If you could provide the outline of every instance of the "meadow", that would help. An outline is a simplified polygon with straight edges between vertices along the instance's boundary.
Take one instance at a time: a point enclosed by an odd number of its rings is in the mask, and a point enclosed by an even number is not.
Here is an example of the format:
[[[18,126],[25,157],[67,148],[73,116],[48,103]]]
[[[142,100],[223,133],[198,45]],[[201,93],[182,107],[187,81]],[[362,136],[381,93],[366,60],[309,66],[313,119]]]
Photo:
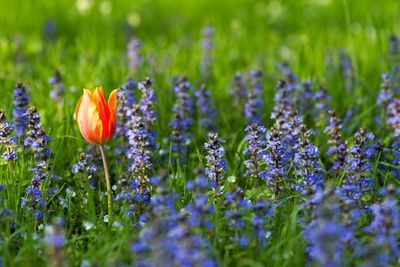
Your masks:
[[[157,0],[118,0],[0,1],[0,266],[311,266],[400,266],[400,213],[398,200],[400,179],[400,1],[301,0],[295,1],[229,0],[211,1]],[[106,100],[110,98],[108,105],[102,99],[101,86]]]

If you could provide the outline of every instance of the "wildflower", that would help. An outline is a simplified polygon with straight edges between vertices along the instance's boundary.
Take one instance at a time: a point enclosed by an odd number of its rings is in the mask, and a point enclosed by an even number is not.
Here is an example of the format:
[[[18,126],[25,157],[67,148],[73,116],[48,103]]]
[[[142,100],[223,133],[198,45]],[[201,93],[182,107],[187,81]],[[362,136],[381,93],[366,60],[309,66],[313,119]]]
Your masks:
[[[216,133],[208,133],[208,142],[204,144],[204,148],[206,152],[206,156],[207,166],[205,170],[205,173],[209,180],[211,184],[212,188],[218,191],[222,185],[221,183],[224,177],[224,175],[227,171],[226,160],[223,159],[224,155],[224,150],[221,143],[224,143],[224,140],[221,140]]]
[[[247,135],[244,140],[248,142],[248,147],[244,151],[248,158],[245,162],[246,169],[245,176],[250,178],[254,181],[257,181],[257,179],[260,179],[259,175],[262,170],[262,163],[261,159],[262,153],[267,143],[265,139],[265,135],[266,131],[265,127],[259,125],[254,123],[246,127],[246,131]]]
[[[248,123],[260,123],[261,121],[263,101],[262,99],[263,95],[262,88],[262,75],[261,71],[255,71],[250,73],[250,77],[251,77],[253,81],[253,85],[251,89],[251,90],[248,91],[248,97],[247,102],[245,106],[245,116],[247,119]]]
[[[200,65],[200,69],[204,79],[207,80],[209,79],[211,74],[212,58],[212,53],[214,46],[213,39],[214,33],[214,29],[212,26],[208,26],[203,29],[202,36],[201,46],[202,50],[202,60]]]
[[[133,74],[134,73],[137,72],[138,69],[142,62],[141,52],[142,44],[140,40],[136,38],[131,38],[127,46],[127,53],[129,60],[129,68]]]
[[[268,221],[273,217],[273,211],[271,207],[272,205],[268,201],[262,200],[258,200],[254,203],[251,203],[251,212],[252,214],[251,223],[254,229],[254,233],[255,239],[257,245],[256,248],[260,246],[265,248],[268,240],[269,235],[268,235],[266,226]]]
[[[387,73],[382,73],[381,78],[382,79],[380,87],[381,90],[380,91],[377,100],[377,104],[380,109],[385,113],[386,113],[386,107],[389,105],[390,101],[393,97],[392,87],[392,83],[390,77]]]
[[[370,176],[372,168],[370,161],[374,153],[375,146],[373,142],[375,136],[371,133],[367,133],[365,129],[361,128],[354,136],[354,145],[348,150],[348,162],[349,168],[348,175],[345,176],[343,180],[343,188],[350,199],[354,200],[359,207],[364,210],[368,208],[367,199],[372,192],[372,190],[374,179]]]
[[[248,95],[246,87],[241,74],[238,71],[234,76],[233,80],[231,82],[232,89],[231,92],[230,92],[233,98],[233,102],[236,108],[242,112],[246,102],[247,95]]]
[[[307,242],[307,246],[306,251],[312,263],[318,266],[329,266],[336,267],[345,266],[346,260],[344,256],[346,244],[352,236],[348,229],[341,223],[341,211],[338,197],[332,187],[328,187],[325,192],[321,192],[315,197],[319,198],[318,203],[312,213],[312,219],[304,230],[304,236]]]
[[[331,111],[330,104],[331,98],[328,94],[327,92],[327,88],[323,86],[320,86],[318,90],[315,94],[314,96],[316,112],[315,112],[318,117],[318,121],[324,125],[328,123],[328,115],[330,109]]]
[[[52,225],[46,226],[45,231],[45,241],[47,244],[47,249],[50,261],[52,266],[58,266],[56,267],[66,266],[66,257],[63,249],[66,243],[66,239],[63,228],[64,228],[64,220],[60,217],[55,220],[55,223]]]
[[[0,146],[4,147],[5,149],[1,157],[4,161],[13,160],[17,159],[16,152],[16,144],[15,139],[11,137],[12,132],[14,131],[14,127],[11,123],[7,121],[6,116],[3,110],[1,108],[0,110]]]
[[[216,130],[216,128],[213,122],[213,120],[215,116],[215,109],[212,108],[212,102],[211,95],[210,91],[207,90],[205,84],[201,84],[198,89],[195,93],[195,95],[197,99],[196,104],[199,112],[200,120],[200,124],[202,128],[206,129],[207,132]]]
[[[155,136],[154,127],[155,129],[155,124],[157,121],[157,113],[155,105],[157,100],[157,98],[155,92],[152,88],[153,80],[148,77],[142,82],[138,83],[138,88],[142,91],[142,95],[141,99],[139,103],[139,108],[141,112],[143,115],[144,120],[147,130],[152,133],[153,136]]]
[[[192,115],[193,111],[193,107],[192,98],[189,92],[191,85],[185,77],[180,77],[175,80],[174,85],[174,92],[176,96],[176,100],[175,104],[173,108],[173,120],[168,124],[172,129],[172,134],[170,135],[171,145],[171,149],[173,153],[177,155],[178,158],[175,160],[181,161],[185,161],[186,158],[185,155],[187,151],[187,145],[190,143],[191,135],[189,132],[189,128],[193,122]]]
[[[93,163],[94,161],[93,157],[90,153],[86,152],[82,152],[79,156],[79,161],[72,166],[72,173],[77,174],[79,173],[88,178],[91,185],[94,189],[94,181],[93,176],[97,171],[97,167],[95,163]]]
[[[288,178],[288,166],[290,158],[288,151],[287,143],[282,139],[283,137],[278,129],[274,126],[266,133],[266,146],[265,151],[262,152],[262,159],[266,165],[266,170],[264,170],[258,175],[267,182],[267,186],[276,194],[279,196],[284,189],[285,182]]]
[[[47,136],[45,131],[42,127],[40,121],[40,116],[35,107],[31,107],[27,112],[28,126],[28,130],[24,145],[30,148],[34,154],[35,160],[35,165],[30,169],[33,173],[31,185],[26,188],[26,192],[29,198],[23,198],[21,204],[22,208],[26,206],[31,213],[40,221],[43,217],[43,210],[45,206],[45,200],[42,194],[41,187],[43,182],[49,178],[49,172],[51,168],[51,159],[50,161],[51,150],[46,146],[51,139]],[[58,177],[53,175],[52,178],[57,179]]]
[[[130,177],[130,181],[124,185],[121,194],[117,195],[116,200],[121,199],[128,203],[128,216],[131,217],[135,212],[138,216],[142,212],[143,206],[150,201],[149,177],[149,173],[153,167],[151,157],[152,157],[151,148],[154,147],[151,136],[146,127],[144,119],[139,114],[139,105],[132,105],[132,114],[129,123],[131,125],[131,129],[127,131],[127,137],[129,141],[129,150],[125,153],[130,163],[128,171]]]
[[[370,225],[365,228],[364,231],[369,234],[369,242],[360,248],[360,253],[364,262],[362,266],[369,267],[381,265],[385,266],[393,264],[393,265],[397,264],[400,254],[399,245],[398,247],[397,237],[400,231],[400,211],[397,205],[397,198],[396,200],[397,193],[395,188],[393,185],[389,185],[387,189],[383,191],[385,198],[383,202],[378,204],[373,204],[371,207],[372,213],[374,217]]]
[[[116,115],[117,119],[116,126],[116,136],[124,136],[127,130],[128,111],[133,104],[135,103],[134,90],[136,83],[133,79],[129,78],[117,91],[117,106]]]
[[[29,102],[30,100],[30,96],[26,87],[21,83],[17,83],[16,87],[15,88],[13,97],[14,99],[14,104],[12,124],[14,125],[15,129],[16,138],[22,140],[24,136],[27,120],[26,114],[28,107]]]
[[[394,79],[395,88],[394,89],[396,93],[399,93],[399,89],[400,83],[399,85],[400,77],[400,53],[399,46],[400,40],[398,36],[394,34],[390,36],[389,40],[390,44],[389,53],[389,57],[391,69],[391,75]]]
[[[92,144],[102,145],[108,142],[114,135],[116,127],[116,112],[117,90],[115,90],[111,93],[108,102],[108,106],[105,101],[102,87],[97,87],[94,92],[84,89],[84,94],[79,101],[76,110],[76,118],[81,132],[86,141]]]
[[[355,78],[353,66],[353,63],[351,59],[346,50],[342,50],[339,55],[340,61],[340,68],[342,72],[342,74],[345,80],[345,85],[348,90],[351,91],[354,89],[355,83]]]
[[[53,76],[48,79],[48,83],[53,87],[52,91],[50,92],[50,96],[52,100],[56,102],[61,103],[63,102],[64,88],[64,84],[62,81],[62,77],[59,71],[57,70],[56,69],[53,73]]]
[[[246,215],[250,212],[251,204],[250,200],[241,196],[242,190],[236,187],[234,187],[231,191],[225,194],[224,206],[225,208],[225,216],[228,221],[228,226],[231,232],[230,240],[237,243],[242,247],[246,247],[249,241],[247,235],[243,234],[244,230],[246,226]]]
[[[297,99],[297,109],[298,109],[300,113],[304,114],[306,122],[310,120],[312,116],[312,111],[313,99],[314,95],[312,89],[312,85],[311,81],[305,81],[301,84],[303,89],[299,95]]]
[[[43,30],[44,37],[51,41],[55,41],[57,37],[57,26],[54,20],[47,20],[44,25]]]
[[[318,148],[310,140],[310,138],[313,133],[311,130],[307,130],[306,126],[303,123],[300,130],[300,142],[297,151],[294,156],[294,160],[296,163],[296,172],[297,176],[303,178],[298,183],[296,189],[304,198],[314,195],[317,191],[321,190],[323,185],[324,179],[324,172],[319,162],[319,152]]]
[[[205,229],[209,230],[213,229],[213,225],[211,221],[210,222],[210,218],[214,213],[214,207],[208,203],[208,198],[206,193],[210,187],[210,183],[206,176],[200,175],[196,177],[195,181],[188,182],[186,188],[194,191],[193,197],[193,201],[187,205],[186,209],[189,211],[190,215],[188,221],[192,227],[198,227],[204,230]]]
[[[188,214],[184,212],[178,212],[174,205],[174,197],[166,186],[166,179],[162,178],[157,189],[158,193],[151,200],[151,210],[149,216],[149,220],[138,239],[131,245],[131,249],[137,257],[135,262],[137,266],[201,266],[210,267],[215,266],[215,262],[212,258],[208,256],[207,243],[199,236],[195,234],[189,222]]]
[[[343,173],[346,169],[347,161],[348,163],[347,156],[347,141],[344,140],[341,133],[342,129],[342,125],[339,117],[338,119],[335,109],[329,112],[331,117],[329,126],[323,131],[328,134],[330,138],[328,141],[329,148],[327,152],[329,156],[334,155],[334,161],[331,170],[333,173],[338,174]]]

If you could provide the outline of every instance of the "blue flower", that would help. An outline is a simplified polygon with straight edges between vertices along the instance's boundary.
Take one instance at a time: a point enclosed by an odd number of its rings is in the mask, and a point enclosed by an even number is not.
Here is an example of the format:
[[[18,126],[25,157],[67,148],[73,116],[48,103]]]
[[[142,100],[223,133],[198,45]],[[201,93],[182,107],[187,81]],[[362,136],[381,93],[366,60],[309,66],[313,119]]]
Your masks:
[[[26,87],[21,83],[17,83],[13,94],[14,102],[13,117],[12,121],[15,128],[15,132],[17,139],[23,139],[27,122],[27,113],[28,105],[30,100],[30,96]]]
[[[64,90],[64,84],[62,81],[62,77],[59,71],[57,70],[56,69],[53,73],[53,76],[48,79],[48,82],[53,88],[50,93],[50,96],[52,100],[56,102],[61,103],[63,102]]]
[[[14,131],[14,127],[11,123],[6,120],[6,117],[4,111],[0,109],[0,146],[5,148],[5,153],[4,151],[1,157],[4,161],[13,160],[17,159],[16,152],[15,152],[17,148],[15,139],[11,137],[11,135]]]
[[[222,184],[222,180],[224,176],[227,171],[226,160],[223,159],[224,154],[224,150],[221,143],[224,143],[224,140],[221,140],[216,133],[209,133],[208,138],[208,142],[204,144],[204,148],[206,152],[206,159],[207,163],[205,173],[213,187],[218,192]]]

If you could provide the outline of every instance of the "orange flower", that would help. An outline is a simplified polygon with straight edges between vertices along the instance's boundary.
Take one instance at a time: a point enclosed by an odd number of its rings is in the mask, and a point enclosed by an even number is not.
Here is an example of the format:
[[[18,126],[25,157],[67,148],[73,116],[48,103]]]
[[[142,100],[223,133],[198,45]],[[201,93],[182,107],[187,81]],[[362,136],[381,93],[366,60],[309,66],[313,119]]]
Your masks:
[[[114,135],[116,127],[116,112],[117,90],[112,91],[109,97],[108,104],[106,103],[102,87],[96,87],[96,89],[92,92],[84,88],[84,93],[78,103],[76,110],[76,119],[82,135],[90,144],[99,145],[107,143]]]

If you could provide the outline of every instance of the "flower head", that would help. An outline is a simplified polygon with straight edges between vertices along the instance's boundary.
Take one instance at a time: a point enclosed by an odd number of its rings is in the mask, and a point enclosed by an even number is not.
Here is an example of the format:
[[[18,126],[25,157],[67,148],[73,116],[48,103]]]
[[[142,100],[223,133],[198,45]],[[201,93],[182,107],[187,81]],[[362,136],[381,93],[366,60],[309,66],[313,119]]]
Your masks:
[[[108,104],[106,103],[102,87],[98,87],[92,92],[84,88],[84,94],[80,99],[76,111],[76,119],[83,137],[91,144],[105,144],[113,137],[116,127],[116,112],[117,90],[112,91],[109,97]]]

